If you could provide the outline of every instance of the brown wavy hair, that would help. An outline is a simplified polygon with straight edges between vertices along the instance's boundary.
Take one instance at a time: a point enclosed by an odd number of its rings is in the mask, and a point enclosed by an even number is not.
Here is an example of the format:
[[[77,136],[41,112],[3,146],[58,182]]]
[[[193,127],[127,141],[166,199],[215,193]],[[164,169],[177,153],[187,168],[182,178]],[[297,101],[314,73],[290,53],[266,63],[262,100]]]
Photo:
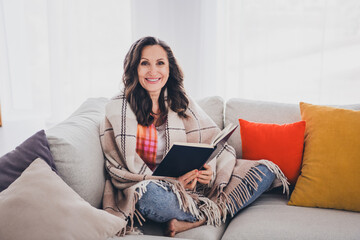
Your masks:
[[[152,101],[148,92],[140,85],[137,70],[141,58],[141,54],[144,47],[154,45],[159,45],[166,51],[169,64],[169,77],[167,82],[161,90],[159,98],[159,106],[161,114],[160,116],[163,120],[168,112],[167,106],[169,106],[173,112],[177,112],[178,116],[185,119],[187,116],[185,112],[188,106],[189,102],[183,86],[183,73],[176,60],[170,47],[162,40],[152,37],[144,37],[133,43],[124,60],[124,73],[122,77],[125,89],[125,96],[136,116],[138,123],[144,126],[150,126],[155,119],[150,115],[155,113],[152,112]],[[165,92],[167,89],[167,96],[165,96]]]

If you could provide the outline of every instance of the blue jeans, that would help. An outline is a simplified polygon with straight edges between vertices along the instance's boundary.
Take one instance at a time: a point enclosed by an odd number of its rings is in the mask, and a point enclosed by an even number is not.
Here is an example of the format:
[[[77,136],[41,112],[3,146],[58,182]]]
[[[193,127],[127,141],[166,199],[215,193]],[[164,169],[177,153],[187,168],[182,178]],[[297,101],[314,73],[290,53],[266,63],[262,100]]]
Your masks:
[[[136,207],[144,217],[153,221],[158,222],[166,222],[174,218],[178,220],[191,222],[195,222],[197,220],[192,214],[188,212],[184,212],[179,206],[178,200],[176,196],[170,189],[166,190],[159,186],[154,183],[149,183],[147,186],[147,190],[137,204]],[[246,207],[254,201],[264,192],[269,188],[276,176],[264,165],[259,165],[258,169],[266,175],[260,174],[262,181],[256,180],[258,184],[258,189],[256,190],[251,187],[252,186],[247,186],[251,195],[251,197],[242,207],[236,206],[236,212],[238,212],[242,209]]]

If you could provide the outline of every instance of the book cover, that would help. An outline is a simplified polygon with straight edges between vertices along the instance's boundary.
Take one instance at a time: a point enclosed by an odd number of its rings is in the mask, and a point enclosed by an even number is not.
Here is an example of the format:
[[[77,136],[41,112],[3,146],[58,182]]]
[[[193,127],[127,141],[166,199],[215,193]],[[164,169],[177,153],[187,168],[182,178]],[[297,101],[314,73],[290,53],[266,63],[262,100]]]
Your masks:
[[[236,129],[237,125],[230,124],[225,128],[216,136],[211,144],[193,143],[174,143],[170,149],[165,157],[153,173],[154,176],[160,176],[177,177],[181,176],[190,171],[194,169],[200,169],[204,165],[215,150],[218,144],[222,141],[226,141]]]

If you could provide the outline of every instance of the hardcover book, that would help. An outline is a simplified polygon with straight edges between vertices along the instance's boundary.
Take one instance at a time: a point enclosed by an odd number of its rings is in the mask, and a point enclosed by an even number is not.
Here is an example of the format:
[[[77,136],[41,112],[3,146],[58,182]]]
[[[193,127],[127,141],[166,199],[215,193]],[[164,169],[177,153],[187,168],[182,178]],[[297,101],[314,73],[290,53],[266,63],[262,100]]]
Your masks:
[[[171,147],[167,154],[159,165],[152,174],[155,176],[160,176],[177,177],[181,176],[190,171],[194,169],[200,169],[208,161],[220,142],[226,142],[231,135],[237,127],[237,125],[229,124],[215,137],[211,144],[197,143],[174,143]]]

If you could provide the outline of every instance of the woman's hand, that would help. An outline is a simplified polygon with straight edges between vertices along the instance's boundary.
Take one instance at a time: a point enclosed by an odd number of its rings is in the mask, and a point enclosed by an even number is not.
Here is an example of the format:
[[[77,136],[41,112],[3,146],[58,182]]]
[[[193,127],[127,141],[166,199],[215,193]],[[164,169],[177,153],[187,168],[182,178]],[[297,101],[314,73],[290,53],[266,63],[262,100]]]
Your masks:
[[[204,164],[204,166],[202,166],[206,169],[204,170],[200,170],[197,178],[197,181],[202,184],[209,184],[210,180],[211,181],[213,173],[212,170],[211,166],[207,164]]]
[[[178,178],[177,179],[184,187],[186,189],[193,190],[195,187],[197,182],[201,183],[202,184],[209,184],[212,178],[212,169],[210,165],[206,164],[203,167],[206,169],[204,170],[200,170],[200,171],[196,169],[189,172]]]
[[[185,189],[193,190],[195,188],[197,181],[197,179],[199,172],[197,169],[195,169],[177,178],[178,181],[183,185]]]

